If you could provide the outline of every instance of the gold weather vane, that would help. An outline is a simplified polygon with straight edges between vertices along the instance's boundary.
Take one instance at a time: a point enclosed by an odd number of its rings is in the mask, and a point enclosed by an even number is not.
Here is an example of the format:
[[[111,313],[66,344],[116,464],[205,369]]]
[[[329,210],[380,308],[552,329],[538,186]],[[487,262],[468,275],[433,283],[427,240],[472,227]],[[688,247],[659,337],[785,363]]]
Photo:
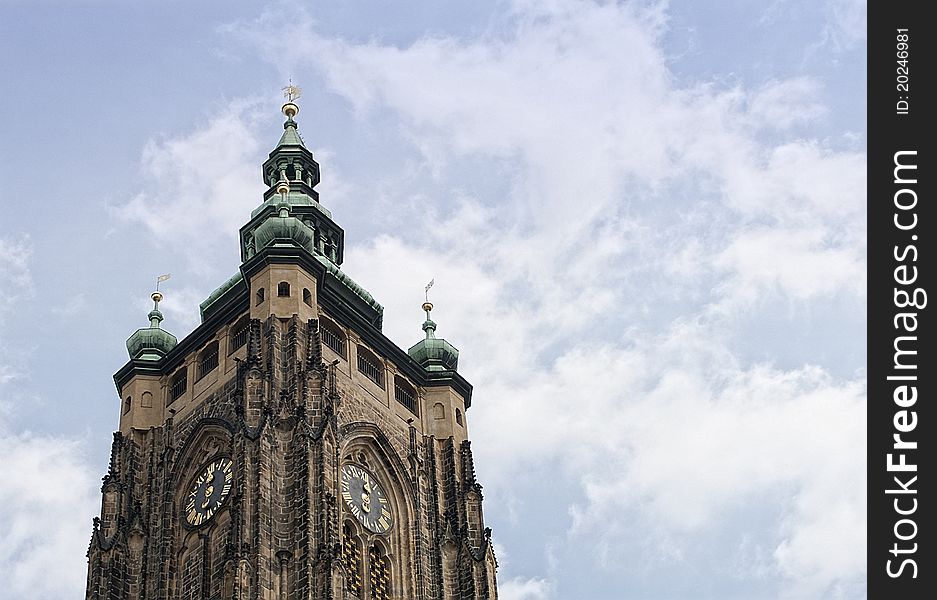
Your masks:
[[[425,286],[425,301],[428,302],[428,292],[431,287],[433,287],[435,280],[433,277],[430,282]]]
[[[300,98],[302,92],[301,88],[293,85],[290,78],[289,85],[282,88],[283,94],[286,99],[291,103]]]

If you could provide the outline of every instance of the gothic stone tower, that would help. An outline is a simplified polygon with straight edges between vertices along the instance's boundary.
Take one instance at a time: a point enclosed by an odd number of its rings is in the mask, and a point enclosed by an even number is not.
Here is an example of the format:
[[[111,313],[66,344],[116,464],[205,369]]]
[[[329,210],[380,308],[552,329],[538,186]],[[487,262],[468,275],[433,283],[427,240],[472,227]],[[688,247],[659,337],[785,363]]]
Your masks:
[[[291,101],[284,106],[285,132],[262,169],[269,190],[240,233],[241,270],[201,303],[202,324],[180,342],[161,328],[158,291],[148,327],[136,331],[127,342],[131,360],[114,375],[121,400],[119,431],[114,434],[109,468],[102,485],[102,508],[90,538],[87,599],[269,600],[332,599],[496,599],[495,559],[483,517],[481,486],[477,483],[466,425],[473,387],[457,372],[458,350],[436,335],[428,304],[424,339],[404,352],[381,333],[383,307],[341,270],[344,234],[318,199],[319,166],[297,132],[297,106]]]

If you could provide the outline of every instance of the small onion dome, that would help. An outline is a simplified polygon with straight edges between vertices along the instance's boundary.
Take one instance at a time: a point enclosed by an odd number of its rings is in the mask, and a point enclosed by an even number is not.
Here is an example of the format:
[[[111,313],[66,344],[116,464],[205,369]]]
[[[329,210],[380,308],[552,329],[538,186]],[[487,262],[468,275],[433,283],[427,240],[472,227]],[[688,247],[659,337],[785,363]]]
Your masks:
[[[160,324],[164,317],[157,307],[163,296],[160,292],[155,292],[150,296],[154,301],[154,308],[148,315],[150,322],[149,327],[139,329],[129,337],[126,343],[129,355],[132,359],[158,361],[177,345],[177,338],[170,333],[160,328]]]
[[[427,301],[422,307],[428,317],[421,327],[425,333],[425,338],[410,348],[407,353],[427,371],[453,371],[457,370],[459,351],[451,344],[443,339],[435,337],[436,324],[430,317],[430,312],[434,306]]]
[[[281,202],[277,207],[278,215],[267,218],[253,233],[256,251],[276,243],[290,243],[305,249],[311,253],[315,252],[314,231],[299,219],[295,217],[289,216],[290,210],[289,204]]]

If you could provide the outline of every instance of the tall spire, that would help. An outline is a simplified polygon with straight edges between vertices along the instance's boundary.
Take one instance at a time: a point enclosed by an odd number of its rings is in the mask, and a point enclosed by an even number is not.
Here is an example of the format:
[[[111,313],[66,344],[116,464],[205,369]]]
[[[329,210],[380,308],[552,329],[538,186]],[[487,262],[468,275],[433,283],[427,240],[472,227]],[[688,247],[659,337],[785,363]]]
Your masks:
[[[298,99],[301,93],[300,88],[290,85],[284,88],[284,94],[288,97],[288,102],[283,105],[281,109],[283,113],[287,118],[284,124],[284,132],[279,141],[278,147],[285,146],[296,146],[305,147],[301,137],[298,132],[298,126],[293,117],[299,113],[299,106],[292,101]]]
[[[240,231],[242,261],[248,261],[268,246],[285,244],[302,247],[314,255],[324,257],[330,264],[339,267],[343,260],[344,232],[332,219],[329,211],[319,203],[319,194],[314,188],[320,181],[319,166],[299,135],[296,118],[301,109],[296,102],[302,91],[291,83],[282,89],[287,100],[280,109],[285,118],[284,131],[277,145],[263,164],[263,176],[268,188],[264,194],[262,204],[251,213],[251,220]]]
[[[319,166],[312,154],[306,147],[298,131],[298,124],[295,119],[301,109],[295,101],[301,96],[301,89],[291,84],[282,89],[287,100],[280,109],[286,118],[283,125],[284,131],[278,143],[263,166],[264,181],[269,187],[263,198],[268,201],[276,192],[277,183],[282,179],[289,180],[294,194],[305,196],[304,201],[297,199],[300,203],[308,203],[309,199],[318,203],[318,193],[313,189],[320,181]]]

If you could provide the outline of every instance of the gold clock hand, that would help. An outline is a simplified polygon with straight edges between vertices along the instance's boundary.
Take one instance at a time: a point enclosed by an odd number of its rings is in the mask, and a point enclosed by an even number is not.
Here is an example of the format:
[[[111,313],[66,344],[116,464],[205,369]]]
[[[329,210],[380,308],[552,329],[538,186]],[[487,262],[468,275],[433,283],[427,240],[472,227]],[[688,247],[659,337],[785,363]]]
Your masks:
[[[213,487],[210,483],[205,489],[205,494],[203,504],[202,502],[201,508],[204,509],[210,504],[211,497],[214,491]]]

